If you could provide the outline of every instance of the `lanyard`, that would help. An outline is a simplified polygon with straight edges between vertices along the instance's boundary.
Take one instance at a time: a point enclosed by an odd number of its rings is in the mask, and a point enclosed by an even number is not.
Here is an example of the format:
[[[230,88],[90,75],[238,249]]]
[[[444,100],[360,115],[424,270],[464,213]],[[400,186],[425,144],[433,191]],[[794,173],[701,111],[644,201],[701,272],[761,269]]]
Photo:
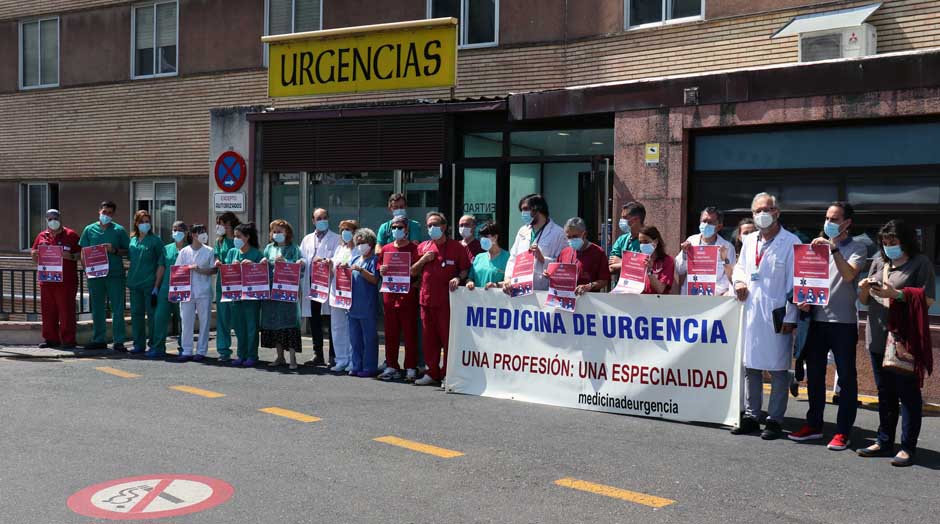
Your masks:
[[[762,246],[758,249],[757,243],[755,245],[755,256],[756,268],[760,269],[759,268],[762,259],[770,245],[776,237],[764,242]],[[758,237],[758,242],[760,240]]]
[[[530,244],[530,245],[535,244],[537,245],[539,240],[541,236],[548,224],[548,222],[546,222],[539,230],[535,237]]]

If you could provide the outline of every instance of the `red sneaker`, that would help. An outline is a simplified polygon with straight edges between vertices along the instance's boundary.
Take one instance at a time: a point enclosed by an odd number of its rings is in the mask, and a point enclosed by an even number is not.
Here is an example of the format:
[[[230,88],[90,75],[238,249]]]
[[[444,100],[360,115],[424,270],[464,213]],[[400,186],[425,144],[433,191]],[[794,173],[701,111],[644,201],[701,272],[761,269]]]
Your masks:
[[[827,446],[828,449],[833,450],[845,450],[849,446],[850,442],[849,438],[845,435],[840,433],[835,434],[835,435]]]
[[[797,432],[792,432],[787,436],[791,440],[800,442],[820,439],[823,437],[821,429],[812,427],[805,423]]]

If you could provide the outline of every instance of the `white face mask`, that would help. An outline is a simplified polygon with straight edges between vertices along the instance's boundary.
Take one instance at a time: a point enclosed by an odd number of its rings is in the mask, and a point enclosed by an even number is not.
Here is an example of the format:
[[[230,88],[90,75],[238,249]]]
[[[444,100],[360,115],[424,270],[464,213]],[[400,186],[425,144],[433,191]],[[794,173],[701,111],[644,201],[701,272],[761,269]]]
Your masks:
[[[204,232],[197,235],[197,238],[200,243],[205,244],[208,242],[208,234]]]
[[[60,221],[56,220],[48,220],[47,223],[50,230],[58,230],[60,227]]]
[[[773,225],[775,220],[772,214],[765,212],[760,212],[754,216],[754,221],[756,226],[760,229],[768,229]]]
[[[224,225],[217,225],[216,228],[216,234],[217,236],[221,236],[225,235],[226,230]]]
[[[356,247],[356,248],[359,255],[364,258],[368,256],[371,251],[371,246],[368,244],[361,244]]]

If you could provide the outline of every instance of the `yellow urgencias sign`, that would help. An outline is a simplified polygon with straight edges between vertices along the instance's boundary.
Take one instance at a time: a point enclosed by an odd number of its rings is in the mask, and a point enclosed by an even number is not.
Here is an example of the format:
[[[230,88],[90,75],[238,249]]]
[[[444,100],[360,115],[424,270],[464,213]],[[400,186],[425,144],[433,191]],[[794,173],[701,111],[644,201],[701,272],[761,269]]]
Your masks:
[[[429,27],[417,27],[398,30],[380,30],[376,32],[329,36],[272,42],[269,46],[269,96],[282,97],[368,91],[393,90],[455,86],[456,80],[457,37],[455,25],[448,24]]]

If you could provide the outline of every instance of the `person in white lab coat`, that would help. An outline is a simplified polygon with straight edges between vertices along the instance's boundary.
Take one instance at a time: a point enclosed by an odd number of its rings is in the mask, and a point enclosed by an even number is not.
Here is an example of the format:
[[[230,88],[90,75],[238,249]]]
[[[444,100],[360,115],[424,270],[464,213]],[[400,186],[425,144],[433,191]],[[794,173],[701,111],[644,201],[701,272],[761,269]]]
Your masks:
[[[543,274],[550,263],[555,261],[563,249],[568,246],[567,237],[563,229],[551,219],[547,202],[541,194],[530,194],[521,199],[518,206],[521,213],[523,225],[518,231],[511,249],[505,272],[505,279],[502,284],[503,290],[506,294],[511,294],[511,282],[516,258],[527,251],[535,256],[533,290],[547,290],[549,281]]]
[[[301,254],[308,271],[301,285],[302,297],[301,312],[303,317],[307,318],[308,328],[312,338],[314,355],[312,359],[303,364],[310,366],[321,366],[326,364],[323,349],[324,344],[322,315],[329,316],[331,308],[308,298],[310,285],[309,270],[311,262],[330,258],[340,243],[340,235],[330,230],[328,210],[318,207],[313,213],[312,218],[316,230],[304,237],[300,245]],[[329,354],[329,366],[335,365],[335,355],[331,337],[330,323],[327,323],[327,337],[330,341]]]
[[[691,235],[680,245],[680,251],[675,258],[676,270],[676,282],[680,283],[680,294],[687,294],[686,284],[687,272],[687,252],[690,247],[703,245],[710,246],[716,246],[720,248],[716,271],[718,276],[715,288],[715,295],[722,296],[729,294],[731,290],[730,279],[736,259],[736,251],[734,245],[718,235],[723,226],[723,214],[717,207],[706,207],[702,212],[700,217],[699,234]]]
[[[782,228],[779,223],[780,210],[776,196],[760,192],[753,200],[751,208],[758,231],[744,237],[741,251],[733,272],[734,293],[745,306],[743,329],[746,402],[745,413],[740,425],[732,430],[732,434],[749,434],[758,430],[763,396],[763,371],[770,372],[772,383],[767,420],[761,437],[766,440],[778,439],[783,435],[781,425],[786,410],[793,335],[799,309],[787,298],[793,286],[793,245],[802,243],[795,235]]]
[[[176,265],[189,266],[191,270],[191,300],[180,304],[182,331],[180,340],[181,354],[176,360],[182,362],[190,360],[199,361],[204,359],[208,351],[211,311],[213,297],[211,276],[219,270],[215,266],[215,257],[213,249],[207,245],[208,235],[205,225],[195,224],[192,228],[192,243],[181,250],[178,256]],[[198,315],[199,329],[198,347],[195,356],[193,349],[195,320]]]
[[[332,345],[335,350],[336,363],[330,368],[331,372],[344,374],[351,370],[351,344],[349,326],[348,310],[336,307],[331,307],[331,325]],[[335,270],[336,266],[349,263],[353,257],[353,249],[355,245],[353,241],[354,234],[359,228],[358,222],[354,220],[344,220],[339,223],[340,241],[336,248],[329,258],[333,275],[330,286],[330,295],[332,296],[335,290]]]

